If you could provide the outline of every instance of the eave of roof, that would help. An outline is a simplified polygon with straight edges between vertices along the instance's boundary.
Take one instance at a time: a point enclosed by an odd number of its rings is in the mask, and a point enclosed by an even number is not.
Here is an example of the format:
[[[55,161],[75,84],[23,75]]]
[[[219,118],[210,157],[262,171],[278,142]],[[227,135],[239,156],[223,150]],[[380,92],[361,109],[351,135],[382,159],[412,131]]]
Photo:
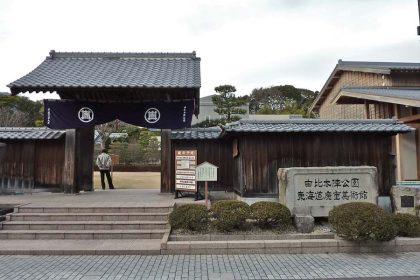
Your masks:
[[[210,127],[208,128],[191,128],[180,130],[173,130],[171,133],[171,139],[174,140],[194,140],[205,139],[209,140],[214,139],[218,139],[222,133],[222,129],[219,127]]]
[[[115,88],[136,89],[160,89],[164,88],[175,89],[194,89],[198,91],[201,86],[200,69],[200,58],[196,57],[195,52],[189,53],[80,53],[51,51],[49,56],[35,69],[23,77],[9,84],[12,94],[29,91],[47,92],[78,88],[89,89]]]
[[[359,104],[363,103],[367,100],[375,102],[397,104],[414,107],[420,107],[420,88],[399,88],[369,87],[343,87],[332,103],[343,104]]]
[[[340,78],[342,73],[345,71],[372,73],[388,75],[393,71],[398,72],[420,72],[420,63],[391,62],[377,62],[355,61],[344,61],[340,59],[333,70],[320,92],[311,105],[308,111],[312,111],[319,107],[322,102],[326,97],[327,93],[332,89],[336,81]]]
[[[272,121],[261,121],[243,120],[225,125],[224,133],[227,134],[234,132],[245,133],[305,133],[328,132],[348,132],[355,133],[359,132],[370,133],[403,133],[413,131],[414,129],[395,119],[377,120],[338,120],[316,119],[288,119],[290,120]]]
[[[0,140],[48,140],[59,139],[65,135],[65,130],[54,130],[44,127],[39,128],[31,127],[0,127]]]

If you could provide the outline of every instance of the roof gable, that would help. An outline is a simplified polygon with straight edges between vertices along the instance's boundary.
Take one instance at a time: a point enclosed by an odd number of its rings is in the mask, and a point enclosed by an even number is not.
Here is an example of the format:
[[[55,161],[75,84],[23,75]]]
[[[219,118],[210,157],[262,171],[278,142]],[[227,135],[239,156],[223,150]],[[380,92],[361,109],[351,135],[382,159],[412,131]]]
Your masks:
[[[332,72],[321,90],[309,109],[311,111],[319,107],[335,84],[340,78],[342,73],[346,71],[355,72],[360,72],[382,74],[388,75],[392,72],[398,72],[400,71],[405,72],[407,71],[420,72],[420,63],[394,62],[379,62],[357,61],[344,61],[340,59]]]

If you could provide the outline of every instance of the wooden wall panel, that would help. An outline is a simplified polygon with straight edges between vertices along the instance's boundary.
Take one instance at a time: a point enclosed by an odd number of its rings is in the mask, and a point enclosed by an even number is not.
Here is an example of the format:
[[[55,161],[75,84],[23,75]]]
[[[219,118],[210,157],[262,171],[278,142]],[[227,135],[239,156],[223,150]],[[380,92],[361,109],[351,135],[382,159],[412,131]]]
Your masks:
[[[226,191],[233,191],[233,178],[235,175],[237,168],[234,168],[234,161],[237,162],[237,158],[233,159],[232,146],[232,140],[191,140],[187,141],[183,140],[171,140],[171,164],[172,168],[171,173],[171,191],[174,191],[175,181],[174,166],[174,154],[175,150],[190,149],[197,149],[197,164],[207,161],[219,167],[218,172],[218,182],[209,182],[209,190]]]
[[[378,172],[379,193],[383,195],[388,194],[392,184],[391,163],[391,138],[385,135],[365,134],[329,133],[309,134],[290,134],[282,135],[262,134],[254,135],[250,134],[240,137],[239,144],[241,148],[241,160],[244,167],[242,174],[237,174],[243,179],[233,181],[237,183],[242,180],[244,185],[235,185],[233,189],[241,189],[245,195],[278,195],[277,168],[295,167],[326,166],[355,166],[364,165],[377,166]]]
[[[37,141],[35,144],[35,156],[34,160],[35,164],[35,173],[34,171],[35,185],[37,186],[48,187],[52,186],[57,187],[61,187],[63,178],[64,160],[64,139],[59,140],[43,141]]]

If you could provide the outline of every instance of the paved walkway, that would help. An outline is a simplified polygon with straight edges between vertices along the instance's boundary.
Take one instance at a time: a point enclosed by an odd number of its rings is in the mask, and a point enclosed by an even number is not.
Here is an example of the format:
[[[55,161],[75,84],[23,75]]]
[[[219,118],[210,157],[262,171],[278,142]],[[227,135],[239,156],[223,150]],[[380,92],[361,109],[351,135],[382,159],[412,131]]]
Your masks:
[[[383,254],[374,255],[364,254],[352,255],[348,254],[288,255],[240,255],[176,256],[0,256],[0,280],[21,279],[80,279],[84,280],[115,279],[293,279],[352,278],[369,277],[374,280],[378,277],[393,277],[387,279],[420,279],[420,252],[387,255]],[[419,276],[414,278],[401,278],[401,276]]]
[[[70,206],[88,206],[93,207],[108,206],[112,206],[116,207],[120,206],[137,206],[146,204],[165,205],[172,205],[176,202],[182,202],[186,201],[190,202],[195,201],[193,197],[180,198],[175,200],[173,194],[169,193],[160,193],[160,189],[122,189],[108,190],[108,189],[104,191],[82,192],[78,194],[70,194],[43,192],[30,194],[12,195],[0,195],[0,205],[7,205],[11,204],[16,205],[21,205],[30,204],[34,206],[38,205],[45,206],[58,205],[63,207]],[[202,201],[197,203],[204,203]]]

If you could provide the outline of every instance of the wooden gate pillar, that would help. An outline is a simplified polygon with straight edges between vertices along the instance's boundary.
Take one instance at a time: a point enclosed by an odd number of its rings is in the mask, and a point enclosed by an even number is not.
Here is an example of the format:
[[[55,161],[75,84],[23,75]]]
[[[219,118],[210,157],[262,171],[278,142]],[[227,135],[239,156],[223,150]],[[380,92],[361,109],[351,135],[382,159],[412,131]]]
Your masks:
[[[67,129],[65,139],[65,154],[64,159],[63,182],[63,189],[64,193],[77,193],[78,191],[76,180],[76,169],[75,171],[76,163],[76,129]]]
[[[171,130],[169,129],[162,129],[161,132],[161,193],[167,193],[171,192],[171,167],[172,169],[171,162],[172,157],[171,150],[171,140],[170,142]]]
[[[93,165],[94,143],[94,127],[90,128],[76,129],[76,177],[78,189],[80,191],[94,191],[93,182]]]

